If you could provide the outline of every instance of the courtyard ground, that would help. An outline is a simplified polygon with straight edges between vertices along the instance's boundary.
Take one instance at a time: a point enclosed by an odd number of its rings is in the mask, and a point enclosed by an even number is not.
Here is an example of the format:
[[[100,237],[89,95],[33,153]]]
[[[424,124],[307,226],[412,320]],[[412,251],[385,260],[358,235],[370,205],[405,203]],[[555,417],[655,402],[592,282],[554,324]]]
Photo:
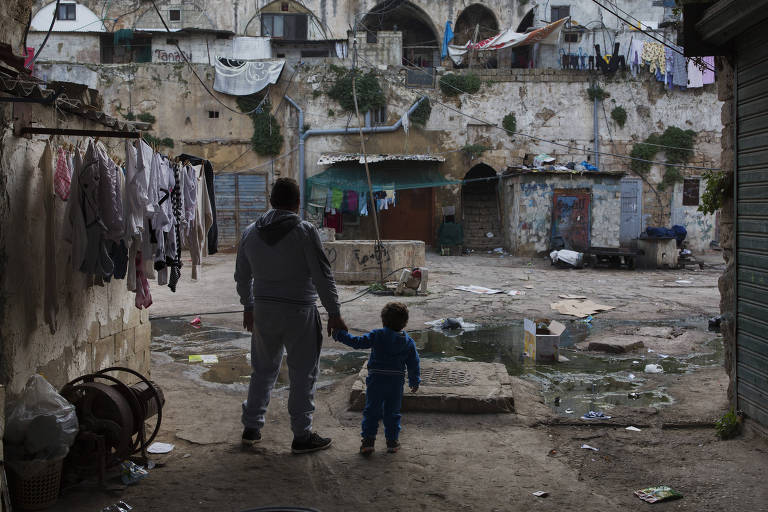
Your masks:
[[[411,310],[410,330],[427,358],[503,362],[515,377],[515,414],[476,415],[405,413],[401,452],[391,456],[380,449],[370,460],[358,456],[360,414],[348,410],[349,391],[365,356],[326,339],[317,396],[316,430],[335,439],[330,450],[305,456],[291,456],[285,383],[281,378],[269,409],[263,442],[254,450],[241,450],[239,412],[246,388],[248,337],[241,331],[241,314],[200,315],[204,327],[195,330],[189,323],[197,314],[240,309],[232,281],[234,255],[222,253],[206,260],[201,279],[192,283],[185,274],[176,295],[165,289],[153,289],[153,379],[164,389],[166,401],[159,440],[176,445],[171,454],[152,458],[161,463],[141,483],[110,493],[85,485],[66,490],[58,511],[97,511],[120,498],[139,511],[239,511],[266,505],[306,506],[323,511],[389,510],[407,511],[630,510],[642,509],[707,511],[766,510],[768,491],[762,479],[768,466],[768,443],[750,427],[736,440],[719,441],[711,423],[726,411],[727,377],[721,365],[721,337],[706,331],[707,319],[718,312],[719,254],[711,255],[704,270],[633,271],[600,269],[560,270],[543,261],[485,255],[449,258],[428,254],[429,296],[402,298]],[[525,367],[516,361],[524,317],[544,317],[565,321],[569,335],[563,352],[571,361],[560,366]],[[351,330],[362,332],[379,326],[378,311],[391,297],[368,295],[343,305],[342,313]],[[590,325],[558,314],[549,307],[562,294],[577,294],[616,308],[596,315]],[[595,354],[580,349],[585,341],[619,337],[639,338],[646,346],[626,356]],[[480,324],[480,330],[451,338],[427,329],[423,322],[449,316]],[[669,485],[685,495],[681,500],[653,505],[640,501],[631,491],[654,485]],[[455,290],[454,286],[471,284],[526,293],[519,296],[499,295],[481,296]],[[614,418],[592,425],[565,411],[602,407]],[[185,361],[190,353],[218,353],[222,364],[203,367]],[[341,285],[342,301],[357,296],[365,287]],[[653,362],[664,366],[664,374],[644,374],[644,365]],[[550,496],[539,499],[530,493],[545,490]],[[639,432],[624,429],[630,425],[640,428]],[[587,443],[600,451],[580,448]]]

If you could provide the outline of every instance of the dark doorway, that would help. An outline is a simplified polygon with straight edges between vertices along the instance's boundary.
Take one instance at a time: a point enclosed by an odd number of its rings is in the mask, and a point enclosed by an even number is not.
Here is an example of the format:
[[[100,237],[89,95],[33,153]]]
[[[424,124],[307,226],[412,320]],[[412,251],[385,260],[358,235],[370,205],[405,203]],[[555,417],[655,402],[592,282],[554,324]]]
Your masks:
[[[500,208],[498,201],[498,181],[497,174],[493,168],[485,164],[477,164],[465,175],[464,180],[472,180],[462,184],[462,221],[464,233],[464,245],[469,248],[481,250],[488,250],[504,246],[503,236],[501,231]],[[488,236],[489,232],[492,236]]]
[[[487,39],[496,35],[500,32],[497,20],[492,11],[486,7],[480,4],[472,4],[463,10],[456,21],[454,29],[454,44],[463,45],[468,41],[478,42]],[[472,67],[498,68],[498,51],[492,50],[478,51],[476,57],[472,63]],[[477,37],[474,36],[477,30]]]
[[[434,223],[434,188],[418,188],[416,189],[398,190],[396,196],[396,206],[380,211],[381,235],[382,239],[389,240],[422,240],[428,245],[433,245],[436,229]]]
[[[555,189],[553,200],[551,247],[563,247],[570,250],[583,251],[590,247],[590,232],[591,220],[590,216],[591,204],[591,191],[587,189]]]
[[[433,24],[428,15],[420,8],[409,2],[402,2],[393,8],[393,1],[384,1],[369,11],[362,21],[362,29],[369,32],[388,31],[401,31],[403,36],[403,65],[406,66],[431,68],[439,64],[439,52],[440,42]]]
[[[512,63],[511,68],[526,68],[531,67],[532,54],[531,54],[533,46],[528,45],[523,47],[513,48],[511,51],[512,57],[511,59]],[[519,33],[524,33],[533,27],[534,17],[534,11],[532,8],[521,21],[516,30]]]

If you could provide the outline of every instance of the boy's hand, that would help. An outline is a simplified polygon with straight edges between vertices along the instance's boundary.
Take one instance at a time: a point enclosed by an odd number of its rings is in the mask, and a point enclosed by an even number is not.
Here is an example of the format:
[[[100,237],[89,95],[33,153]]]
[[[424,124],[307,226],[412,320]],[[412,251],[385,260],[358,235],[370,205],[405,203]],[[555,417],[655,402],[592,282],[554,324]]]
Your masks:
[[[412,393],[414,393],[418,392],[419,388],[418,384],[417,386],[411,386],[410,389]]]

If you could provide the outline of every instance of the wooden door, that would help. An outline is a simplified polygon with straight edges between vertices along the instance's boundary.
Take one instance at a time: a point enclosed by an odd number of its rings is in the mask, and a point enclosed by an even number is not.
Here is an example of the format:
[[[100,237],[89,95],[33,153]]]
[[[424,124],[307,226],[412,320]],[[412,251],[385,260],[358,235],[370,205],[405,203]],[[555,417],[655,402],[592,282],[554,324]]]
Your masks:
[[[555,189],[553,199],[552,226],[552,238],[553,246],[557,246],[558,238],[562,239],[567,250],[585,251],[590,245],[590,213],[591,193],[589,189]]]
[[[381,238],[387,240],[422,240],[428,245],[432,245],[435,236],[434,219],[434,188],[419,188],[397,191],[395,206],[379,212],[381,227]]]

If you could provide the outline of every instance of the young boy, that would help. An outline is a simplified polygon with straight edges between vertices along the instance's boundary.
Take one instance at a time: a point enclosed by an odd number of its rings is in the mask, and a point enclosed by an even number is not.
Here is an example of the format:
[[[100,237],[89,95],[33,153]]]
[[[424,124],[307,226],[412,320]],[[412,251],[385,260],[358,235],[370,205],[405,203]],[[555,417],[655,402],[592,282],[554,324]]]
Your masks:
[[[419,356],[413,339],[403,331],[408,321],[408,310],[405,304],[394,302],[386,304],[381,313],[383,328],[374,330],[362,336],[353,336],[344,330],[337,330],[333,336],[335,340],[357,349],[372,348],[368,364],[368,376],[366,380],[366,404],[363,413],[361,454],[368,455],[373,453],[379,420],[383,420],[388,453],[396,453],[399,448],[400,414],[405,376],[407,370],[409,386],[412,392],[417,392],[420,381]]]

